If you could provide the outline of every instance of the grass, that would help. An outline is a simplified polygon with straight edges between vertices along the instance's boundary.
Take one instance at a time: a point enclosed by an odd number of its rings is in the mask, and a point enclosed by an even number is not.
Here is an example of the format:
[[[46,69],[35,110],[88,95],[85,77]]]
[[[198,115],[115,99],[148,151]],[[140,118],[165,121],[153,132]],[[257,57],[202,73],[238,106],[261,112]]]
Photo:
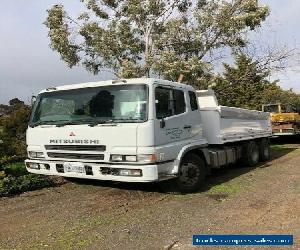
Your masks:
[[[104,227],[113,228],[117,227],[117,225],[127,222],[131,218],[127,216],[117,219],[115,215],[110,215],[105,217],[87,218],[81,219],[75,223],[71,226],[67,225],[65,229],[58,233],[55,237],[55,242],[53,243],[57,249],[69,250],[74,249],[84,249],[94,242],[104,240],[105,236],[103,236],[103,232],[95,231],[95,229]],[[40,246],[46,245],[46,243],[41,241],[33,242],[28,246],[29,249],[33,249]]]
[[[272,146],[271,144],[271,149],[276,150],[282,150],[286,148],[285,145],[281,144],[273,144]]]
[[[210,194],[225,194],[229,195],[237,193],[241,190],[242,186],[240,182],[238,181],[233,180],[228,182],[227,182],[216,185],[212,187],[211,188],[209,191]]]

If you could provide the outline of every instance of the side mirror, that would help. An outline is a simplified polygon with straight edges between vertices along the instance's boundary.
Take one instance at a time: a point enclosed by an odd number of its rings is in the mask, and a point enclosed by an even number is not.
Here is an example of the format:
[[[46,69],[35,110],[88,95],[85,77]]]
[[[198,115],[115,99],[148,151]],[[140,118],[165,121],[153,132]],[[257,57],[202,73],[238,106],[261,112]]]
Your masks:
[[[160,128],[165,128],[166,124],[164,118],[162,118],[160,122]]]
[[[32,96],[31,99],[31,106],[33,106],[36,101],[36,96]]]

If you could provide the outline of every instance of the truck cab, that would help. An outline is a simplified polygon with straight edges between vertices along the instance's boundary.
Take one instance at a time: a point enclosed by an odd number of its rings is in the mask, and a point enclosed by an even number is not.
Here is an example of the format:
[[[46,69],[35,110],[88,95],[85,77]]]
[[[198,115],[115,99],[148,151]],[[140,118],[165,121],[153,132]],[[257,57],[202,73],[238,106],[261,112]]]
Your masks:
[[[40,92],[36,99],[27,132],[27,143],[28,157],[26,164],[28,171],[32,173],[94,179],[136,182],[148,182],[161,180],[173,177],[178,174],[178,168],[181,157],[187,150],[194,148],[202,148],[205,155],[207,142],[203,137],[201,120],[196,92],[191,86],[162,80],[140,78],[136,79],[120,80],[70,85],[46,89]]]
[[[268,138],[271,134],[271,128],[269,120],[269,113],[219,106],[213,90],[196,91],[189,85],[159,79],[143,78],[115,80],[69,85],[45,89],[39,93],[33,106],[32,113],[27,131],[27,142],[28,158],[25,162],[28,171],[32,173],[67,177],[130,182],[152,182],[173,179],[176,186],[181,192],[192,192],[197,190],[203,183],[211,168],[218,168],[232,164],[242,158],[246,165],[254,166],[260,160],[267,160],[269,156],[269,147]]]

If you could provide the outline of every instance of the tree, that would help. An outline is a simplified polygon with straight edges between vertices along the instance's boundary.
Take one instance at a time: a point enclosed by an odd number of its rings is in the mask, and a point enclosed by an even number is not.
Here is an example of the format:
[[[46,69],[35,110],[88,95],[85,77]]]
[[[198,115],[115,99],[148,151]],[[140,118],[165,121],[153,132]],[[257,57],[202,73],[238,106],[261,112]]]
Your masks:
[[[275,84],[271,84],[267,86],[266,87],[262,98],[265,105],[266,104],[274,104],[279,103],[285,105],[290,105],[296,109],[294,110],[296,110],[300,111],[300,95],[296,94],[293,90],[293,89],[288,90],[284,90],[279,86]]]
[[[300,96],[295,93],[292,89],[288,90],[284,90],[278,85],[278,81],[272,81],[268,80],[271,72],[267,67],[261,67],[262,63],[242,53],[235,56],[235,64],[234,66],[224,63],[224,71],[222,75],[218,75],[214,80],[214,84],[213,88],[221,105],[238,107],[261,110],[262,104],[280,103],[285,105],[288,104],[293,106],[300,111]]]
[[[24,102],[22,101],[17,98],[14,98],[10,100],[9,103],[10,106],[20,105],[24,105]]]
[[[224,71],[223,76],[218,76],[215,81],[216,85],[214,89],[221,105],[239,107],[253,109],[261,109],[261,105],[264,104],[264,92],[267,87],[275,85],[276,87],[276,82],[270,82],[267,78],[271,72],[259,68],[257,62],[253,62],[253,60],[244,54],[238,54],[235,58],[235,66],[231,66],[228,64],[224,63]]]
[[[14,100],[18,99],[16,98],[10,101],[11,106],[9,107],[10,111],[6,116],[1,118],[0,123],[1,128],[0,135],[2,141],[3,139],[3,144],[0,145],[1,152],[0,156],[7,155],[15,155],[22,156],[26,155],[26,150],[25,135],[30,114],[30,107],[26,105],[21,101],[16,104]]]
[[[96,74],[105,68],[112,70],[118,77],[136,77],[158,75],[170,80],[176,80],[180,74],[184,74],[186,80],[195,85],[201,84],[211,73],[211,63],[214,59],[214,53],[220,49],[244,46],[247,42],[246,35],[247,31],[253,30],[261,24],[268,15],[269,11],[266,6],[260,6],[257,0],[234,0],[230,1],[216,0],[117,0],[81,0],[85,6],[85,10],[77,17],[70,17],[61,4],[53,6],[48,12],[48,16],[45,24],[48,28],[51,48],[59,53],[68,66],[83,65],[87,70]]]
[[[291,47],[287,45],[273,44],[268,44],[255,41],[252,41],[247,44],[247,46],[242,48],[237,48],[234,53],[239,54],[244,54],[248,57],[253,59],[251,60],[256,63],[258,68],[261,70],[269,71],[273,73],[282,71],[286,69],[287,67],[291,67],[295,61],[295,55],[297,55],[297,49]]]

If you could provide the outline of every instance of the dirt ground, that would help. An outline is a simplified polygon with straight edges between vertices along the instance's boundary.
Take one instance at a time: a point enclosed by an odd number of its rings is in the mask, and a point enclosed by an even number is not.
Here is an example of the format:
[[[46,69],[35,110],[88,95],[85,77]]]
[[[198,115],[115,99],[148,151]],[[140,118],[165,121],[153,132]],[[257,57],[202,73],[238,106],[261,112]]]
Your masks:
[[[194,194],[182,195],[161,193],[156,184],[146,185],[109,183],[103,182],[67,183],[61,186],[25,193],[19,196],[0,199],[0,249],[156,249],[197,249],[191,245],[193,234],[293,234],[295,243],[292,249],[300,249],[300,144],[273,145],[272,154],[272,161],[254,168],[239,168],[235,167],[214,171],[203,191]],[[236,249],[263,249],[250,247],[236,247]],[[214,249],[225,249],[218,247],[210,247]]]

